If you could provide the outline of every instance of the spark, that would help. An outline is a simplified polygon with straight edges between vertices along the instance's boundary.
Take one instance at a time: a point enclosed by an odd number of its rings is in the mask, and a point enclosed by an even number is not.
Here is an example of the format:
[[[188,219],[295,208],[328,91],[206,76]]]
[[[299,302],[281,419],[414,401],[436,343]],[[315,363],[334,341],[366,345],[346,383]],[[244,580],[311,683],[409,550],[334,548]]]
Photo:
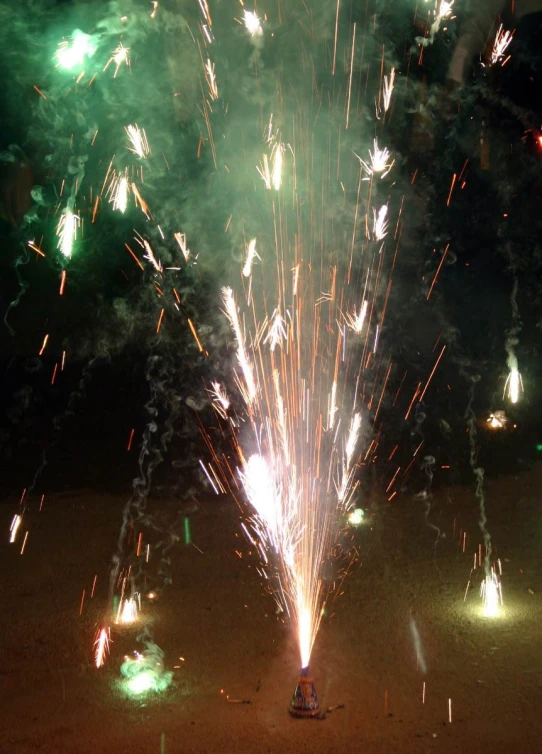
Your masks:
[[[112,171],[112,176],[108,191],[109,202],[113,205],[113,210],[119,210],[123,215],[127,208],[130,189],[130,184],[128,178],[128,173],[127,169],[122,173],[117,173],[116,171]]]
[[[244,24],[251,36],[262,36],[263,30],[261,25],[260,20],[254,11],[250,11],[244,10],[243,21]]]
[[[391,103],[391,99],[394,87],[395,79],[395,68],[392,68],[390,72],[389,77],[384,75],[382,92],[384,105],[384,112],[388,111]]]
[[[253,372],[246,353],[244,338],[240,325],[237,306],[234,297],[232,289],[225,286],[222,290],[222,297],[226,313],[236,337],[238,347],[237,354],[238,361],[244,376],[248,399],[253,400],[256,396],[256,386],[254,380]]]
[[[62,255],[67,258],[71,258],[73,251],[73,246],[77,236],[77,231],[80,223],[80,219],[72,210],[68,205],[63,212],[58,223],[56,232],[58,237],[58,247]]]
[[[273,115],[271,115],[266,131],[265,141],[271,148],[270,154],[264,154],[262,158],[263,162],[257,168],[258,172],[263,180],[267,189],[269,190],[273,189],[277,191],[281,188],[282,181],[283,163],[286,146],[280,139],[280,134],[278,130],[275,131],[273,125]]]
[[[247,254],[245,263],[242,272],[243,276],[248,277],[252,274],[252,269],[253,263],[255,258],[261,259],[256,251],[256,239],[254,238],[250,240],[247,249]]]
[[[501,24],[498,29],[496,35],[490,55],[490,65],[495,65],[502,62],[505,56],[505,53],[513,38],[514,32],[506,31],[504,29],[503,24]]]
[[[131,146],[128,147],[131,151],[139,157],[145,159],[150,153],[150,149],[144,129],[140,129],[137,124],[131,124],[125,127],[125,131],[128,137]]]
[[[204,67],[205,76],[209,89],[210,95],[213,100],[217,100],[219,95],[218,94],[218,88],[216,80],[215,71],[215,66],[208,57]]]
[[[223,413],[222,415],[225,416],[225,411],[226,413],[230,406],[230,401],[228,397],[224,387],[218,382],[211,382],[212,389],[210,393],[214,402],[222,409]]]
[[[95,647],[95,664],[97,668],[102,667],[105,663],[106,656],[109,650],[110,636],[109,628],[102,628],[98,631],[94,645]]]
[[[385,146],[382,150],[379,148],[377,139],[374,139],[373,146],[374,151],[372,153],[369,149],[369,162],[365,162],[356,154],[363,168],[369,176],[374,176],[379,175],[381,179],[387,176],[393,167],[395,160],[390,160],[391,154]]]
[[[162,273],[163,271],[162,265],[160,261],[156,259],[154,252],[148,240],[140,237],[136,237],[137,242],[142,246],[145,252],[144,257],[147,261],[149,261],[157,272]]]
[[[22,522],[22,516],[19,514],[15,514],[12,521],[10,528],[10,543],[14,543],[16,540],[17,533],[20,526]]]
[[[338,497],[339,503],[344,504],[347,500],[347,494],[351,488],[352,474],[352,460],[358,443],[361,427],[361,414],[357,413],[352,418],[349,431],[347,438],[342,466],[342,477],[338,492]]]
[[[103,70],[105,72],[112,62],[115,64],[115,71],[113,77],[115,79],[122,64],[124,64],[128,67],[130,66],[129,49],[123,46],[121,42],[117,47],[113,52],[110,58],[106,64]]]
[[[177,242],[183,254],[185,261],[188,262],[190,257],[190,249],[187,247],[186,234],[178,232],[174,233],[174,238]]]
[[[368,301],[364,300],[362,304],[358,313],[354,310],[353,314],[347,314],[346,319],[347,325],[356,333],[361,333],[362,331],[368,307]]]
[[[388,225],[387,217],[388,209],[388,205],[383,205],[378,211],[373,209],[373,234],[375,241],[383,240],[387,233]]]
[[[264,343],[269,343],[270,351],[273,352],[276,346],[281,344],[283,341],[287,340],[287,325],[285,320],[278,309],[276,309],[273,314],[272,321],[266,338],[264,339]]]

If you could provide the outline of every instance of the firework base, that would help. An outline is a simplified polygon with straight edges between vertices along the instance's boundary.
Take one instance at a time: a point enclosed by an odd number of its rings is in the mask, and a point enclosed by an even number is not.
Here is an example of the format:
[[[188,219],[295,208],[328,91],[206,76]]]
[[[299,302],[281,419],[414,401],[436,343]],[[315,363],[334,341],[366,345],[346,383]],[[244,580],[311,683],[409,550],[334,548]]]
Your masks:
[[[307,667],[301,669],[300,675],[289,707],[289,712],[293,717],[304,718],[313,718],[319,716],[320,712],[319,702],[317,696],[313,679],[310,675],[310,669]]]

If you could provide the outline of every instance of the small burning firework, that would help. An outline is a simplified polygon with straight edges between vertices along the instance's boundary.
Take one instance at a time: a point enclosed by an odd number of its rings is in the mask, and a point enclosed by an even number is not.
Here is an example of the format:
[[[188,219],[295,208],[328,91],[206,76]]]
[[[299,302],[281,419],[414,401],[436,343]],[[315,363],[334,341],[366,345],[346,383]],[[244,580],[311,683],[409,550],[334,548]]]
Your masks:
[[[503,604],[501,583],[499,578],[493,566],[490,571],[483,580],[480,592],[483,603],[483,613],[485,617],[498,617],[500,613],[500,609]]]
[[[127,598],[120,598],[116,619],[116,624],[130,625],[137,621],[140,608],[139,594],[136,593],[134,596]]]
[[[519,400],[523,393],[523,381],[520,372],[518,371],[517,360],[514,361],[510,367],[510,371],[506,381],[503,395],[508,397],[511,403],[516,404]]]
[[[499,410],[491,413],[487,420],[487,424],[490,429],[495,430],[506,429],[508,422],[508,418],[503,410]]]
[[[80,223],[80,218],[75,214],[70,206],[67,206],[63,212],[57,225],[58,247],[62,255],[66,258],[71,258],[73,251],[73,247],[77,237],[77,233]]]

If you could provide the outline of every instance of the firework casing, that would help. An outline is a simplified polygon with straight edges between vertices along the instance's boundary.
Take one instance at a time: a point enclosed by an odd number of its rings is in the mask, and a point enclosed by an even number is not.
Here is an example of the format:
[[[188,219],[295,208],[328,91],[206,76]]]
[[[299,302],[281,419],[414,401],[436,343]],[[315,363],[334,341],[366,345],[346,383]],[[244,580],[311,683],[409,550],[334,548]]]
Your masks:
[[[315,717],[319,715],[319,703],[315,688],[314,680],[310,675],[310,669],[307,667],[301,669],[299,678],[290,704],[289,711],[292,716],[297,717]]]

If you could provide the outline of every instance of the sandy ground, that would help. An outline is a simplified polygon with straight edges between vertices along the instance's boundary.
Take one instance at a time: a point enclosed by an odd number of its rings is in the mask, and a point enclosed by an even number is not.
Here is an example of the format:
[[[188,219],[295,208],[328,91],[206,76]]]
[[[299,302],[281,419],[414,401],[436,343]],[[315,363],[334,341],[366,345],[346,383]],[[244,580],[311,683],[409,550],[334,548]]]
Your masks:
[[[298,663],[291,628],[276,616],[274,602],[264,591],[253,566],[234,552],[248,549],[240,535],[238,509],[227,499],[211,499],[190,516],[194,546],[181,543],[171,554],[172,583],[158,602],[146,603],[142,618],[149,623],[155,641],[165,650],[167,666],[181,665],[168,691],[129,697],[120,683],[119,668],[124,654],[140,647],[135,628],[114,629],[112,650],[106,667],[97,672],[92,663],[92,637],[106,606],[108,568],[117,538],[124,499],[83,491],[46,498],[43,510],[28,517],[26,550],[7,544],[9,525],[17,502],[2,504],[0,514],[1,628],[0,699],[1,705],[0,752],[14,754],[37,751],[53,754],[109,752],[132,754],[210,752],[360,752],[369,753],[452,752],[533,753],[542,751],[542,656],[540,640],[542,580],[542,467],[515,477],[505,477],[486,486],[488,524],[503,564],[504,616],[492,620],[481,617],[476,586],[462,603],[474,552],[480,542],[474,486],[443,490],[434,495],[430,520],[440,527],[443,535],[434,553],[435,532],[424,524],[424,501],[407,494],[375,506],[354,536],[360,559],[324,618],[313,654],[312,667],[323,710],[341,704],[322,721],[291,720],[286,709],[295,685]],[[176,506],[169,500],[151,500],[148,507],[157,511]],[[458,544],[462,531],[468,532],[465,554]],[[94,599],[88,599],[95,573],[98,577]],[[229,703],[226,697],[250,701],[248,705]],[[81,617],[79,613],[83,588],[87,592]],[[419,634],[419,651],[415,648],[413,625]],[[447,720],[451,698],[452,724]]]

